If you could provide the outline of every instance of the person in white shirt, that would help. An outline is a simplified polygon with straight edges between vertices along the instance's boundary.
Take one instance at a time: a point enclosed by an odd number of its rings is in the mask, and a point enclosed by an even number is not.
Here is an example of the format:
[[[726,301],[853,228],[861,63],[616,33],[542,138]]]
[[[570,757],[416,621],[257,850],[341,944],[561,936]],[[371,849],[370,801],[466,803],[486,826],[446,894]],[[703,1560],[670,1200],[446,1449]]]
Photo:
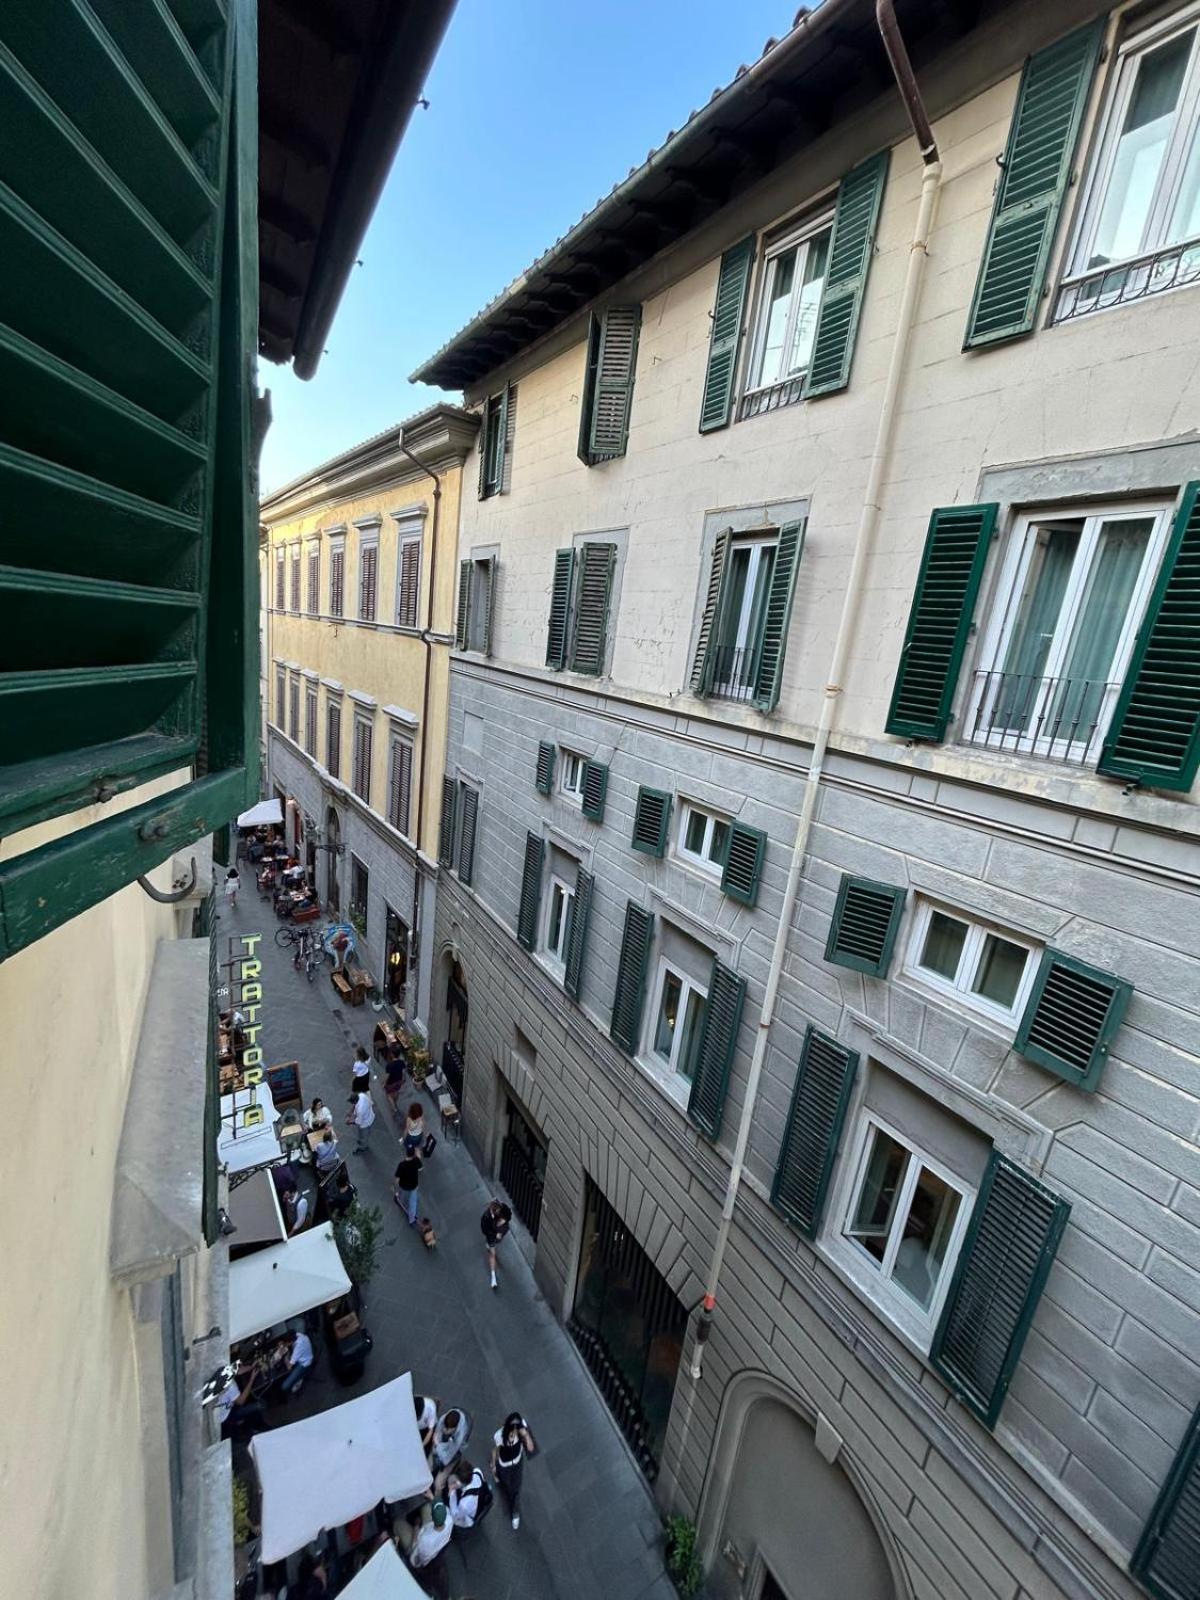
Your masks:
[[[463,1457],[448,1480],[449,1488],[447,1503],[450,1517],[455,1527],[466,1530],[473,1527],[477,1519],[485,1485],[483,1473]]]
[[[310,1133],[332,1126],[333,1114],[319,1097],[314,1099],[309,1110],[305,1111],[303,1119],[305,1130]]]
[[[421,1521],[416,1527],[406,1521],[400,1523],[396,1531],[396,1542],[401,1551],[407,1555],[409,1566],[415,1570],[429,1567],[449,1543],[454,1527],[443,1502],[436,1501],[423,1508]]]
[[[293,1336],[291,1350],[288,1357],[287,1371],[280,1385],[281,1393],[285,1396],[292,1394],[304,1381],[313,1363],[314,1357],[313,1347],[310,1339],[305,1331],[298,1331]]]
[[[352,1093],[356,1094],[364,1090],[369,1090],[370,1084],[370,1057],[368,1052],[363,1046],[357,1046],[352,1071]]]
[[[414,1394],[414,1407],[418,1429],[423,1449],[428,1453],[433,1441],[438,1415],[437,1401],[432,1397]]]
[[[369,1141],[369,1132],[375,1121],[375,1113],[369,1092],[361,1089],[353,1098],[353,1108],[347,1119],[348,1125],[353,1125],[356,1130],[356,1141],[353,1152],[357,1155],[366,1153]]]

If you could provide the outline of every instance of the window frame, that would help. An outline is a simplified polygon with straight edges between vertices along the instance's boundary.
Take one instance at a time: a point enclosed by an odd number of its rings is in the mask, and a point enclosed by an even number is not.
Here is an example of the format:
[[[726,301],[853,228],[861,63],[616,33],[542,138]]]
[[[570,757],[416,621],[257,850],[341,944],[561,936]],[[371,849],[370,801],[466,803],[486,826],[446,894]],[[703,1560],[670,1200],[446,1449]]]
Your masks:
[[[336,621],[345,621],[346,538],[344,534],[330,538],[329,548],[328,581],[329,616]]]
[[[668,974],[676,978],[681,986],[680,1013],[685,1019],[689,995],[699,995],[701,1007],[689,1045],[692,1052],[697,1051],[703,1027],[704,1011],[708,1001],[708,991],[664,954],[659,953],[655,969],[651,1004],[648,1009],[643,1055],[659,1076],[688,1086],[689,1090],[694,1078],[681,1070],[677,1062],[683,1033],[679,1031],[673,1036],[671,1057],[665,1059],[655,1044]]]
[[[906,978],[1012,1031],[1019,1024],[1037,975],[1043,947],[1033,940],[956,908],[918,895],[905,944],[901,971]],[[986,942],[990,935],[1023,950],[1027,957],[1011,1008],[1006,1008],[965,986],[976,976]],[[954,979],[949,979],[921,965],[919,958],[935,912],[966,926],[967,930]]]
[[[497,394],[488,396],[484,403],[480,435],[480,451],[483,458],[480,474],[480,499],[490,498],[503,492],[504,460],[506,444],[505,409],[505,392],[501,391]],[[495,422],[494,461],[490,459],[494,442],[489,438],[493,422]]]
[[[746,682],[734,682],[719,678],[714,664],[710,696],[715,699],[743,700],[752,698],[762,648],[767,604],[770,597],[771,578],[767,578],[755,637],[751,638],[754,596],[758,586],[763,551],[769,548],[778,556],[779,529],[749,529],[731,534],[726,561],[728,572],[726,583],[731,582],[732,565],[739,551],[751,550],[751,560],[732,646],[721,646],[718,636],[723,629],[724,618],[719,611],[714,623],[713,651],[728,648],[742,658],[742,676]],[[743,624],[745,628],[745,642],[736,642],[743,637]]]
[[[568,933],[571,913],[575,898],[576,885],[552,870],[549,875],[543,902],[540,953],[544,963],[560,981],[565,975]],[[562,901],[562,912],[559,933],[558,949],[551,944],[550,937],[556,891],[561,891]]]
[[[686,865],[705,874],[709,878],[721,879],[728,850],[729,831],[732,827],[732,819],[723,813],[717,812],[681,796],[679,808],[679,819],[675,836],[674,855]],[[705,818],[705,845],[711,843],[718,826],[724,826],[727,830],[724,848],[719,857],[693,852],[686,844],[689,821],[693,814]]]
[[[808,370],[807,365],[794,373],[781,375],[767,382],[762,381],[761,370],[766,348],[768,296],[779,259],[791,250],[807,247],[822,233],[828,233],[831,246],[836,207],[836,195],[830,204],[800,221],[785,226],[774,234],[759,235],[754,292],[752,298],[746,361],[739,401],[739,410],[745,402],[791,383],[802,385]],[[793,299],[785,324],[783,349],[789,349],[793,341],[798,303],[793,278]],[[818,317],[824,292],[817,302]]]
[[[354,852],[350,852],[350,873],[347,911],[352,916],[361,908],[361,917],[364,929],[363,939],[368,937],[369,921],[370,870],[368,864]],[[361,876],[364,894],[360,904],[355,895],[356,881]]]
[[[498,565],[494,553],[485,556],[471,555],[470,593],[468,601],[466,650],[481,655],[488,654],[488,611],[489,584],[493,586],[491,598],[494,606],[494,587]]]
[[[582,789],[584,772],[588,759],[576,751],[559,746],[557,753],[556,787],[560,796],[567,803],[578,809],[582,809]],[[567,782],[568,768],[574,763],[575,782],[573,786]]]
[[[396,545],[396,577],[394,614],[396,627],[418,629],[420,625],[420,607],[422,583],[423,541],[423,524],[416,518],[411,521],[398,519]],[[416,546],[417,555],[416,576],[413,592],[411,622],[402,615],[404,556],[406,548]]]

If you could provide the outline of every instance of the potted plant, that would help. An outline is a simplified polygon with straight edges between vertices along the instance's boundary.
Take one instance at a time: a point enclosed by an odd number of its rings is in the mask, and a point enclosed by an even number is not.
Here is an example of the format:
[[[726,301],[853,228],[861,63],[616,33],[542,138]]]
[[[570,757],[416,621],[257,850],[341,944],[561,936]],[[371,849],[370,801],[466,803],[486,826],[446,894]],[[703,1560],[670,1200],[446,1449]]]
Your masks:
[[[669,1517],[666,1522],[665,1558],[667,1570],[678,1593],[687,1600],[698,1594],[703,1583],[704,1573],[696,1548],[697,1531],[695,1526],[687,1517],[677,1514]]]
[[[408,1058],[410,1070],[414,1084],[418,1089],[423,1087],[429,1072],[431,1059],[429,1051],[417,1042],[410,1050]]]
[[[379,1240],[383,1230],[383,1215],[379,1207],[365,1205],[356,1199],[344,1217],[334,1221],[333,1227],[340,1254],[348,1276],[361,1293],[378,1269]]]

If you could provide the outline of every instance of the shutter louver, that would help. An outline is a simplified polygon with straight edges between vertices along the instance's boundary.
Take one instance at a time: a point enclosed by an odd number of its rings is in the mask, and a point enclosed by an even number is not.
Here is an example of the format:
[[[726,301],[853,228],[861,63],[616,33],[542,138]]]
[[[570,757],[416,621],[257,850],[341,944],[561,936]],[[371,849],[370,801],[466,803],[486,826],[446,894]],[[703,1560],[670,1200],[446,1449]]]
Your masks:
[[[360,548],[360,581],[359,610],[360,620],[375,622],[376,616],[376,578],[378,549],[376,545],[372,544]]]
[[[842,877],[825,951],[825,961],[882,978],[888,969],[906,898],[905,888],[847,876]]]
[[[286,609],[285,602],[285,562],[284,553],[282,549],[277,552],[276,561],[275,606],[276,611],[282,612]]]
[[[580,456],[590,466],[624,455],[627,442],[641,313],[641,306],[609,306],[598,319],[593,316],[589,336],[589,355],[581,420]]]
[[[1189,791],[1200,767],[1200,481],[1186,487],[1098,763],[1099,772],[1168,790]]]
[[[497,565],[497,559],[489,556],[483,564],[483,581],[484,585],[483,600],[483,615],[480,644],[480,649],[484,655],[490,657],[492,650],[493,623]]]
[[[300,687],[298,678],[293,677],[289,683],[289,735],[294,742],[298,742],[299,738],[300,703]]]
[[[570,654],[571,670],[592,675],[602,675],[605,663],[608,612],[616,550],[614,544],[589,542],[583,545],[580,554],[580,571]]]
[[[861,311],[873,253],[890,152],[885,150],[847,173],[839,186],[827,271],[818,314],[811,355],[803,392],[807,399],[843,390],[848,384]]]
[[[319,614],[320,606],[320,559],[319,548],[313,548],[308,555],[308,614],[315,616]]]
[[[546,664],[554,670],[562,670],[566,664],[575,561],[575,552],[573,548],[556,551],[547,639]]]
[[[1128,982],[1048,948],[1044,953],[1014,1041],[1014,1048],[1022,1055],[1062,1077],[1084,1091],[1096,1089],[1113,1039],[1122,1021],[1132,990]]]
[[[511,489],[513,455],[515,440],[517,386],[509,383],[505,392],[504,429],[502,446],[503,452],[499,489],[500,493],[509,493]]]
[[[755,240],[753,234],[722,254],[710,331],[710,343],[698,431],[702,433],[726,427],[731,419],[737,364],[747,293],[754,256]]]
[[[608,777],[608,767],[588,760],[584,764],[581,789],[581,808],[583,816],[589,820],[598,823],[602,822],[604,814]]]
[[[344,580],[345,562],[344,549],[331,550],[330,563],[330,609],[332,617],[341,618],[344,613]]]
[[[930,1361],[956,1395],[989,1429],[996,1421],[1070,1211],[1069,1205],[996,1151],[992,1152],[930,1353]]]
[[[1134,1552],[1129,1570],[1157,1600],[1196,1600],[1200,1570],[1200,1407],[1197,1408]]]
[[[758,645],[758,659],[755,675],[755,705],[760,711],[770,712],[778,703],[797,572],[804,546],[806,519],[784,525],[780,530]]]
[[[746,993],[746,981],[715,959],[696,1053],[695,1066],[688,1106],[688,1118],[712,1140],[718,1139]]]
[[[478,470],[478,498],[482,500],[489,495],[489,423],[491,415],[492,400],[484,400],[480,416],[480,426],[478,436],[479,455]]]
[[[518,941],[526,951],[533,951],[536,942],[545,844],[539,836],[529,832],[527,834],[518,912],[517,935]]]
[[[940,742],[945,735],[960,668],[973,623],[974,609],[998,512],[995,502],[977,505],[935,509],[931,516],[885,728],[898,737]]]
[[[724,590],[724,577],[733,530],[727,529],[717,534],[714,542],[709,579],[689,684],[692,693],[703,698],[709,694],[712,680],[713,642],[717,635],[717,622]]]
[[[581,867],[577,871],[575,893],[571,904],[566,939],[563,986],[565,990],[573,999],[577,999],[581,985],[582,963],[585,951],[587,932],[595,879]]]
[[[469,886],[472,881],[478,807],[478,794],[474,789],[464,786],[461,792],[461,823],[459,841],[457,873],[461,882]]]
[[[628,1054],[633,1055],[638,1049],[647,972],[654,920],[653,915],[630,901],[627,906],[617,973],[610,1033],[613,1040]]]
[[[466,650],[468,646],[471,579],[472,575],[472,561],[467,559],[460,562],[456,618],[456,647],[460,650]]]
[[[290,588],[291,610],[298,615],[301,609],[301,555],[298,547],[291,552],[290,561]]]
[[[535,781],[536,790],[547,797],[552,792],[556,753],[556,747],[552,742],[543,741],[539,742],[536,764]]]
[[[669,793],[642,786],[638,792],[631,843],[634,850],[661,858],[665,852],[672,798]]]
[[[412,745],[405,740],[394,740],[392,748],[392,768],[389,801],[389,822],[402,834],[408,835],[411,797]]]
[[[1104,18],[1063,38],[1027,61],[1021,80],[968,323],[964,349],[1001,342],[1029,332],[1034,325],[1096,63],[1104,25]]]
[[[755,906],[760,881],[766,846],[766,833],[735,821],[731,824],[721,884],[722,891],[731,898],[749,906]]]
[[[456,785],[451,777],[443,777],[439,840],[439,864],[448,868],[452,866],[453,860],[456,798]]]
[[[413,628],[418,627],[418,612],[421,554],[421,540],[409,538],[401,543],[399,559],[400,566],[397,622],[399,626]]]
[[[817,1237],[839,1143],[860,1056],[809,1024],[805,1036],[772,1189],[772,1204],[810,1239]]]
[[[327,726],[326,730],[327,750],[326,768],[333,778],[340,778],[341,730],[341,710],[338,704],[330,703],[327,708]]]

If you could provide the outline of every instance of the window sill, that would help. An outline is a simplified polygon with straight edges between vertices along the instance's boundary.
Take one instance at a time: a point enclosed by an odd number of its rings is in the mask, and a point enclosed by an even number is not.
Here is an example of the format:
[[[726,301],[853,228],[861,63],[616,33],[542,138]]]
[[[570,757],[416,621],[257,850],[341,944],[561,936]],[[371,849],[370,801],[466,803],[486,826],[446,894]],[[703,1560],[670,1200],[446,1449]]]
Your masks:
[[[955,1021],[983,1029],[1011,1050],[1019,1018],[1016,1012],[1007,1020],[975,1008],[966,996],[956,992],[950,993],[923,979],[919,971],[903,968],[894,979],[904,991],[911,994],[923,1003],[933,1005]]]
[[[564,988],[565,972],[565,964],[556,961],[540,950],[532,952],[534,959],[539,966],[560,988]]]
[[[843,1285],[848,1288],[907,1349],[923,1363],[927,1364],[935,1330],[932,1324],[925,1324],[919,1315],[911,1315],[882,1284],[856,1257],[856,1252],[842,1246],[841,1236],[826,1234],[816,1242],[815,1251]]]
[[[691,1091],[691,1087],[687,1080],[662,1068],[653,1057],[642,1053],[632,1058],[634,1065],[686,1116]]]

